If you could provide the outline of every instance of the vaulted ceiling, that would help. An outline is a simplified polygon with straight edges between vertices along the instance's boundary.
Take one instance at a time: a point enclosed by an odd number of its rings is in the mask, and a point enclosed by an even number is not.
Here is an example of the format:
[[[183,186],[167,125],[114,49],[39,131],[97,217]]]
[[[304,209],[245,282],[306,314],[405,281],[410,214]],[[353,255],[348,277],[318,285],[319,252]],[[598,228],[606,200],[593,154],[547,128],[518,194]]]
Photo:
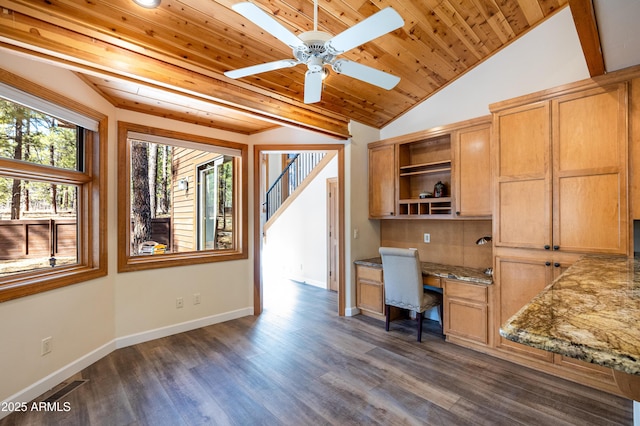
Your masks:
[[[289,47],[231,9],[238,0],[165,0],[155,9],[142,8],[129,0],[0,0],[0,47],[27,54],[70,68],[115,106],[248,134],[280,125],[298,126],[337,136],[348,136],[347,123],[351,119],[377,128],[381,128],[465,73],[562,8],[569,2],[586,4],[591,2],[567,0],[319,0],[318,29],[336,35],[389,5],[405,19],[402,27],[345,53],[342,57],[400,76],[400,83],[390,91],[332,72],[324,83],[321,103],[303,104],[304,74],[307,68],[302,65],[235,80],[225,77],[225,71],[293,57]],[[296,35],[313,29],[313,0],[251,0]]]

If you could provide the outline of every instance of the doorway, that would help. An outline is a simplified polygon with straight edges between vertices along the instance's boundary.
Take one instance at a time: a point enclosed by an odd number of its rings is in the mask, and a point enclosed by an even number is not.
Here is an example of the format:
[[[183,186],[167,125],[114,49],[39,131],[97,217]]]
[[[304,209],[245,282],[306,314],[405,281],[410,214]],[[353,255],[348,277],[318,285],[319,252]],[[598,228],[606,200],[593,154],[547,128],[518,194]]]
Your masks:
[[[340,211],[338,202],[339,194],[337,177],[327,179],[327,189],[326,191],[327,197],[326,203],[327,207],[327,290],[339,292],[339,281],[338,272],[340,261],[338,254],[339,236],[339,213]]]
[[[264,193],[262,189],[266,184],[266,170],[263,160],[264,154],[271,152],[289,152],[322,151],[333,152],[337,154],[337,195],[336,200],[338,211],[337,223],[336,227],[338,236],[335,249],[337,261],[336,276],[337,280],[338,304],[336,308],[337,314],[343,316],[345,311],[344,254],[344,208],[341,208],[344,204],[344,146],[340,144],[316,144],[312,145],[254,145],[254,261],[254,314],[259,315],[263,310],[264,285],[263,276],[263,244],[264,228],[263,199]]]

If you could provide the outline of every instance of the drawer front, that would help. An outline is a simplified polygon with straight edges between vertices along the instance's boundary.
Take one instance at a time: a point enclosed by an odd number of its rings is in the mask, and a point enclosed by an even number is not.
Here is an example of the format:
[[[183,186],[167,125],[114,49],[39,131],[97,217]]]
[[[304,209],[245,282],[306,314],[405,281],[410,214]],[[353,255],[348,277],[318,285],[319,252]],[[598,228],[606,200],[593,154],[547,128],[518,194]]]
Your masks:
[[[446,280],[446,284],[445,293],[447,297],[465,299],[485,303],[487,302],[487,287],[483,285],[479,285],[464,283],[457,281]]]
[[[423,276],[423,284],[425,285],[429,285],[429,286],[441,288],[442,287],[441,278],[433,275],[425,275],[427,276]]]
[[[365,280],[381,282],[383,281],[382,273],[382,269],[378,268],[368,267],[360,265],[357,265],[357,278]]]

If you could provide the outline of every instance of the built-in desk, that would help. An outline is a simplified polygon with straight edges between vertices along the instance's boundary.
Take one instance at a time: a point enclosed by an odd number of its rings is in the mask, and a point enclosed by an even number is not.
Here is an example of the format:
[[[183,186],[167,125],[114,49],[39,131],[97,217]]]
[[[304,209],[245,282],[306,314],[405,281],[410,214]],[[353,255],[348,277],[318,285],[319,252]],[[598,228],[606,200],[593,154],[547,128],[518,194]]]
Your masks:
[[[493,282],[491,276],[478,269],[427,262],[421,262],[424,287],[441,288],[443,293],[443,331],[448,341],[452,341],[467,346],[475,347],[479,345],[484,346],[489,344],[489,294],[488,289]],[[384,295],[384,287],[381,257],[354,261],[356,269],[356,304],[363,314],[382,318],[385,312]]]
[[[490,285],[493,283],[492,276],[486,274],[481,270],[472,268],[428,262],[421,262],[424,285],[429,285],[435,287],[442,287],[441,279],[453,279],[481,285]],[[369,267],[382,269],[382,261],[380,257],[375,258],[354,261],[355,265],[361,265]]]
[[[565,356],[612,368],[617,383],[621,391],[632,399],[640,400],[640,260],[621,256],[588,255],[579,260],[499,328],[500,334],[510,340]],[[636,425],[639,420],[636,415]]]

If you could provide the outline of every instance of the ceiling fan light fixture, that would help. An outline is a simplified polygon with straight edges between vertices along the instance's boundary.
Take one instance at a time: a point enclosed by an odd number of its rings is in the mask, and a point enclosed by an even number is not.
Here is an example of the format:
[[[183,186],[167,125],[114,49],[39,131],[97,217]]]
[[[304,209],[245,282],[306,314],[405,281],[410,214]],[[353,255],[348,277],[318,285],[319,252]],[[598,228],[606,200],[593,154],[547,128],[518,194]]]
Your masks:
[[[161,2],[161,0],[133,0],[133,2],[142,7],[150,9],[155,8],[159,6]]]

